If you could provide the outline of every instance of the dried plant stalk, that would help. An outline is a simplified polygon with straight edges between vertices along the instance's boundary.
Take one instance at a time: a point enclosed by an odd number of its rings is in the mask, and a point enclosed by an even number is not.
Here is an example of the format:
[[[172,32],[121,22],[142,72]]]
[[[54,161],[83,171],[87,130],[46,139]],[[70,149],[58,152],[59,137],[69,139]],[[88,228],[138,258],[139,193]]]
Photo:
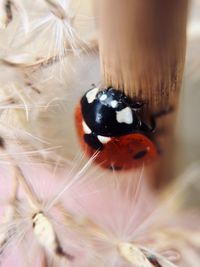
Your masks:
[[[129,95],[138,101],[143,101],[145,104],[143,111],[143,115],[146,120],[151,114],[173,108],[170,116],[164,116],[160,119],[159,128],[165,128],[162,137],[159,133],[157,138],[161,148],[169,159],[168,151],[170,150],[171,139],[174,126],[175,111],[178,103],[178,98],[181,85],[185,59],[186,37],[186,28],[188,4],[188,0],[180,0],[176,1],[170,0],[161,1],[157,0],[130,0],[126,1],[116,0],[102,0],[98,2],[100,35],[99,42],[102,75],[103,83],[107,86],[112,86],[118,89],[122,89]]]
[[[182,79],[183,68],[185,57],[186,29],[187,8],[188,0],[178,1],[172,1],[144,0],[140,1],[132,0],[124,2],[119,0],[115,1],[113,0],[109,1],[103,0],[100,4],[102,13],[100,17],[100,47],[101,65],[104,82],[108,85],[123,89],[125,92],[132,96],[148,102],[149,107],[151,111],[157,111],[170,104],[176,104],[178,93]]]

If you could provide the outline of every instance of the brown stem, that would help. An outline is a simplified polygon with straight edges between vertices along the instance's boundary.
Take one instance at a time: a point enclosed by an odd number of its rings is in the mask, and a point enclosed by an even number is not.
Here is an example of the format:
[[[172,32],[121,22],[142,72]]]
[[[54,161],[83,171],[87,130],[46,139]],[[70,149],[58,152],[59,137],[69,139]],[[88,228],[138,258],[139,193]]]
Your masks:
[[[133,98],[146,104],[143,110],[143,115],[146,120],[150,115],[172,107],[175,111],[178,103],[178,99],[182,78],[185,58],[186,36],[186,28],[188,4],[188,0],[128,0],[124,1],[120,0],[98,0],[100,37],[99,42],[102,78],[104,86],[111,86],[123,90]],[[158,129],[164,129],[165,133],[157,135],[158,142],[161,142],[161,147],[167,157],[169,150],[174,124],[175,112],[171,116],[163,116],[159,123]]]

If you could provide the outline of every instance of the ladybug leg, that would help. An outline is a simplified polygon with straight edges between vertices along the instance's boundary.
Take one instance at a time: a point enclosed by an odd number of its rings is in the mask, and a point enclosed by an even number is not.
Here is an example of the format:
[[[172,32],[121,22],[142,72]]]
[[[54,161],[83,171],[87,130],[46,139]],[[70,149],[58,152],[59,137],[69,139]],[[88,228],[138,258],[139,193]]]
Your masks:
[[[156,129],[156,119],[163,116],[168,114],[169,113],[173,111],[173,109],[171,106],[169,109],[163,110],[157,113],[154,113],[150,118],[150,125],[148,125],[144,123],[143,122],[142,128],[144,131],[148,131],[150,133],[154,132]],[[163,154],[163,150],[162,149],[156,140],[154,138],[154,141],[156,145],[158,154],[162,155]]]
[[[100,142],[95,134],[91,133],[92,134],[85,134],[84,137],[85,142],[92,148],[96,150],[103,150],[103,148],[104,148],[102,143]]]
[[[159,143],[157,142],[159,141],[154,140],[155,146],[156,144],[157,152],[160,156],[164,154],[164,152]]]
[[[167,108],[169,109],[159,111],[159,112],[152,114],[150,118],[150,125],[145,125],[148,127],[149,131],[150,132],[154,132],[156,128],[156,119],[160,117],[164,116],[172,112],[173,110],[173,108],[171,107]]]
[[[130,106],[135,110],[139,110],[146,104],[143,102],[136,102]]]
[[[93,82],[91,85],[92,89],[95,88],[96,88],[96,86]]]

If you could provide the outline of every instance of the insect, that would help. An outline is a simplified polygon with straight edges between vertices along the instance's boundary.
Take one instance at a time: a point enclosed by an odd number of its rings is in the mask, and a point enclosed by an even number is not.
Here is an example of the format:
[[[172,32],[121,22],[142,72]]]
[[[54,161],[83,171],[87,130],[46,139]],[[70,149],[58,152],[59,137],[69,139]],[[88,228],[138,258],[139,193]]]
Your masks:
[[[99,90],[98,88],[93,88],[86,92],[82,98],[75,112],[75,116],[76,126],[81,145],[88,156],[94,155],[95,151],[98,151],[95,161],[99,163],[103,167],[116,170],[127,169],[134,167],[139,167],[143,163],[149,162],[159,155],[159,150],[153,138],[153,134],[156,128],[156,117],[166,114],[168,111],[163,111],[158,114],[150,116],[150,123],[148,124],[141,119],[140,112],[144,105],[144,103],[134,101],[122,92],[111,87],[109,87],[103,90]]]

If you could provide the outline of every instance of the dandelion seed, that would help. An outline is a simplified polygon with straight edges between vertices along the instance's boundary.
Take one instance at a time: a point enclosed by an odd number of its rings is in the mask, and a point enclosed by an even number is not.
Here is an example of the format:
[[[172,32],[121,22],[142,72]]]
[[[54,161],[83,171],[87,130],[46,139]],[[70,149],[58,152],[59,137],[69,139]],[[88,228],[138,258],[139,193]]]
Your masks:
[[[10,225],[14,219],[15,215],[15,209],[13,205],[14,204],[9,204],[5,206],[4,211],[5,211],[3,217],[0,222],[2,226],[3,225],[4,225],[2,234],[1,232],[0,235],[0,255],[3,253],[4,249],[9,242],[10,240],[14,235],[16,231],[15,227],[10,227]]]
[[[18,181],[18,185],[21,186],[26,195],[31,210],[33,214],[32,218],[28,219],[32,222],[33,231],[38,242],[45,251],[54,258],[58,260],[62,258],[68,261],[72,261],[75,257],[64,251],[59,241],[56,233],[53,226],[47,216],[43,213],[41,205],[33,189],[27,182],[24,176],[22,171],[16,164],[13,158],[8,153],[7,156],[11,164],[11,169],[12,167],[14,181]],[[20,212],[22,205],[21,200],[17,201],[13,199],[13,205],[6,208],[6,216],[3,221],[8,224],[13,220],[16,215],[16,210],[20,211],[19,212],[18,219],[20,222]],[[11,238],[11,234],[6,228],[1,237],[1,242],[2,248],[9,242],[7,241]],[[21,235],[21,241],[25,236],[25,230],[20,234],[17,235]],[[2,138],[2,149],[6,149]],[[17,190],[15,185],[14,189],[15,195],[15,199]],[[16,208],[14,209],[14,204]]]
[[[0,26],[1,28],[5,28],[12,20],[13,16],[11,7],[12,3],[12,1],[8,0],[1,0],[0,3]]]
[[[132,244],[128,243],[122,243],[118,245],[119,251],[119,252],[122,257],[133,265],[133,266],[138,267],[152,267],[152,265],[141,250]],[[159,267],[161,266],[157,266],[155,267]]]
[[[49,253],[53,255],[57,255],[59,257],[66,257],[66,259],[71,260],[75,259],[74,258],[73,256],[63,251],[63,250],[59,242],[55,232],[52,225],[45,215],[44,216],[43,212],[38,212],[34,214],[32,218],[33,222],[33,226],[34,232],[39,242]]]
[[[52,12],[56,16],[62,20],[62,19],[66,19],[67,17],[67,15],[64,9],[61,4],[60,4],[58,0],[44,0]]]

